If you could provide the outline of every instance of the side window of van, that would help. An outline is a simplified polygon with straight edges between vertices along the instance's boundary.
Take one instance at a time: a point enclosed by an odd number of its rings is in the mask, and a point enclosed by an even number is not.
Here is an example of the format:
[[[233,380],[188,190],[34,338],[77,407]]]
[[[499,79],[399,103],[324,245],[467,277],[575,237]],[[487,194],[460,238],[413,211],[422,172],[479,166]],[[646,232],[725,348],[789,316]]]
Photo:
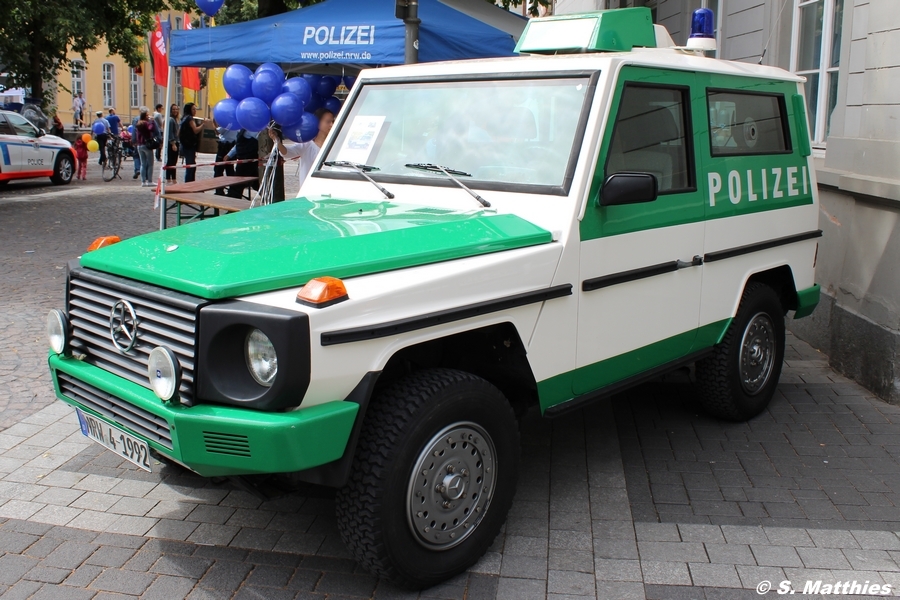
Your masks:
[[[688,88],[675,88],[639,85],[628,83],[623,90],[607,159],[606,176],[619,172],[635,172],[650,173],[657,177],[660,193],[669,193],[692,190],[694,186],[690,138],[685,136],[687,118],[685,109],[688,105]]]
[[[786,115],[784,96],[779,94],[752,93],[709,89],[707,93],[710,125],[710,143],[712,156],[726,156],[787,153],[791,151]]]

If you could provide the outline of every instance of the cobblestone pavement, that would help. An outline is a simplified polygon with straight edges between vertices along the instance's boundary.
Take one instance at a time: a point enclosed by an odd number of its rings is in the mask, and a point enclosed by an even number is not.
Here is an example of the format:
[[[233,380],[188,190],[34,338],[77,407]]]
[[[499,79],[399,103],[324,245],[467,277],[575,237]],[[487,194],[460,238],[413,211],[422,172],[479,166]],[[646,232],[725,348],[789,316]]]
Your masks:
[[[900,589],[900,464],[900,407],[888,405],[828,369],[826,358],[791,336],[781,385],[768,411],[746,424],[727,423],[707,418],[695,404],[686,373],[678,373],[572,415],[548,422],[532,412],[523,420],[523,471],[509,521],[487,555],[470,572],[420,594],[403,592],[360,571],[340,541],[333,516],[333,491],[315,486],[293,487],[276,478],[258,481],[263,497],[231,483],[202,479],[178,467],[154,464],[154,473],[142,472],[82,437],[72,409],[52,400],[44,359],[43,314],[62,302],[61,264],[99,233],[131,234],[152,229],[155,217],[145,197],[131,191],[20,202],[0,194],[0,285],[0,423],[11,425],[0,431],[0,597],[7,598],[412,598],[734,598],[759,598],[755,587],[766,580],[775,587],[788,580],[800,596],[807,581],[830,585],[891,586],[890,595]],[[105,218],[98,226],[95,209]]]

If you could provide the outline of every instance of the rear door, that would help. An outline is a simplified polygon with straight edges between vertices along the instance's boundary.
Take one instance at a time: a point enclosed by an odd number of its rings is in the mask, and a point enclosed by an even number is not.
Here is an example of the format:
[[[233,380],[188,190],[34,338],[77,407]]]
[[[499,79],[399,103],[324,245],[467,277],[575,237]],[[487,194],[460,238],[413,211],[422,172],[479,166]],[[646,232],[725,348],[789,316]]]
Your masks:
[[[14,130],[6,119],[6,114],[0,114],[0,180],[6,180],[11,178],[11,174],[20,172],[21,156],[22,155],[20,141]]]
[[[694,124],[706,122],[702,111],[698,114],[692,104],[695,88],[695,73],[625,66],[618,77],[589,202],[581,226],[581,283],[578,319],[577,364],[572,388],[576,396],[619,382],[690,355],[697,334],[703,268],[695,258],[704,255],[704,199],[698,188],[695,156]],[[659,197],[651,203],[600,207],[601,184],[611,174],[624,172],[653,173],[659,184]]]

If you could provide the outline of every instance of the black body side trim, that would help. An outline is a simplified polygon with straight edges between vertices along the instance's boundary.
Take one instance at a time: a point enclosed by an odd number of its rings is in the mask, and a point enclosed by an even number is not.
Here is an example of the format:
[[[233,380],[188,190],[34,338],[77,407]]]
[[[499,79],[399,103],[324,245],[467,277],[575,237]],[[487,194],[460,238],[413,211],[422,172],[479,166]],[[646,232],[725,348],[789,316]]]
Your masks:
[[[762,242],[747,245],[724,250],[707,253],[703,259],[707,262],[712,262],[726,259],[772,248],[817,238],[823,235],[822,229],[801,234],[793,235]]]
[[[585,407],[595,401],[603,399],[629,389],[680,367],[685,366],[705,357],[712,352],[714,348],[708,348],[690,354],[670,362],[599,389],[577,397],[563,403],[552,406],[543,413],[546,418],[554,418]]]
[[[492,300],[380,324],[321,333],[321,345],[326,346],[381,338],[491,313],[571,295],[573,285],[565,284],[545,289],[533,291]]]
[[[662,274],[673,272],[678,270],[678,261],[672,261],[650,266],[585,280],[582,283],[582,291],[587,292],[607,287],[651,277]]]
[[[629,282],[651,277],[676,271],[680,269],[703,265],[703,258],[699,256],[694,256],[691,262],[677,260],[650,266],[585,280],[582,283],[582,291],[587,292]]]
[[[367,372],[345,400],[356,403],[360,406],[349,438],[343,455],[340,459],[309,469],[292,474],[292,478],[298,481],[338,488],[343,487],[348,481],[361,430],[367,411],[368,405],[373,395],[374,389],[381,371]]]

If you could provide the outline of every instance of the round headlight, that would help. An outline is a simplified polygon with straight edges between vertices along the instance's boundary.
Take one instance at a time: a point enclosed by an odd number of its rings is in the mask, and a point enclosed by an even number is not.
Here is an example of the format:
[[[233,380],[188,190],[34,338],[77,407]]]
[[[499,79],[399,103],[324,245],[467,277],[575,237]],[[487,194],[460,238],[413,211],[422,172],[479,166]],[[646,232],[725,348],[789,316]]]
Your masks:
[[[67,319],[64,313],[57,309],[53,309],[48,313],[47,320],[47,332],[50,349],[57,354],[62,354],[66,348],[68,340],[68,324]]]
[[[173,352],[165,347],[156,347],[150,353],[148,363],[148,377],[151,388],[158,397],[165,401],[172,400],[176,395],[180,385],[181,373],[180,364]]]
[[[271,386],[277,373],[277,356],[274,346],[268,337],[258,329],[253,329],[247,337],[245,349],[246,362],[251,375],[258,384],[267,387]]]

